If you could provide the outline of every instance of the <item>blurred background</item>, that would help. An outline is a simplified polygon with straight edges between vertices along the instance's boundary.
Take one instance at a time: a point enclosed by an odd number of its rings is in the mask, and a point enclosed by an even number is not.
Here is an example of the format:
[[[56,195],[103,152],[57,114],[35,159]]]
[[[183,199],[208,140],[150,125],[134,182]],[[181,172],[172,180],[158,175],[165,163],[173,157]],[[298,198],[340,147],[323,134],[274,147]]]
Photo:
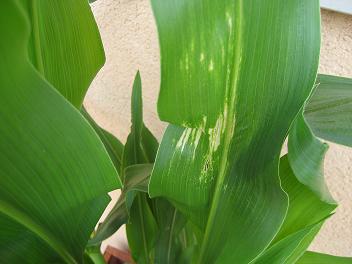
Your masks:
[[[115,135],[124,143],[130,128],[130,100],[134,76],[139,69],[142,79],[144,107],[144,120],[149,129],[160,139],[166,124],[160,121],[156,112],[156,104],[159,88],[160,77],[159,52],[157,33],[149,0],[99,0],[92,5],[92,9],[98,24],[103,42],[107,59],[105,64],[90,88],[84,103],[89,112],[100,125]],[[328,185],[335,199],[340,205],[335,213],[326,223],[314,241],[310,249],[336,255],[352,256],[352,149],[334,144],[330,144],[325,163],[325,173]],[[352,15],[322,9],[322,44],[319,73],[338,75],[352,78]],[[107,244],[123,249],[128,247],[123,227],[118,233],[103,243],[103,251]],[[351,3],[346,5],[337,5],[340,11],[347,12],[352,9],[352,0],[346,0]],[[104,216],[117,198],[120,192],[116,191],[111,193],[113,200],[107,209]],[[338,3],[338,1],[321,1],[326,6],[333,8],[329,2]],[[341,4],[345,0],[340,0]]]

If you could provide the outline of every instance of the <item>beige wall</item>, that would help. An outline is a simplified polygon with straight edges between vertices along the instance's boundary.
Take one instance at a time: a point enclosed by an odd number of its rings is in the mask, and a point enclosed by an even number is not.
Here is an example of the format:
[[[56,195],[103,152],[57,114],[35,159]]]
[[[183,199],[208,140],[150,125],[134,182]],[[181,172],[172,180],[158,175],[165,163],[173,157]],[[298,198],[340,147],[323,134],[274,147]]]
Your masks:
[[[105,48],[107,59],[106,64],[97,77],[88,93],[85,103],[88,109],[100,124],[124,141],[128,133],[130,124],[130,98],[133,79],[137,69],[141,71],[143,85],[144,109],[145,123],[160,139],[164,126],[158,119],[156,112],[156,104],[159,82],[159,55],[157,34],[148,0],[101,0],[93,4],[93,11],[100,29]],[[336,213],[325,225],[310,249],[340,255],[352,255],[352,150],[332,144],[327,156],[325,168],[327,180],[333,194],[340,205]],[[323,10],[322,17],[323,45],[321,55],[320,72],[352,77],[352,16],[349,16]],[[123,232],[107,242],[115,244],[123,236]]]

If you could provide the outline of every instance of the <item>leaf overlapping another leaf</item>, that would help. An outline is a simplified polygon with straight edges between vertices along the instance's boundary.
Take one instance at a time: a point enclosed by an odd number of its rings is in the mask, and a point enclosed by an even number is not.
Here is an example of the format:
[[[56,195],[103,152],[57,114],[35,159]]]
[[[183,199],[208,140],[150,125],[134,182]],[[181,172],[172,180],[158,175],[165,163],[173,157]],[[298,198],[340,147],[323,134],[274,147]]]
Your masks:
[[[165,132],[152,175],[149,190],[152,197],[165,196],[199,228],[201,243],[197,263],[248,263],[260,254],[269,244],[279,230],[286,214],[287,198],[279,183],[278,170],[280,149],[292,122],[302,107],[313,86],[317,71],[320,40],[319,29],[319,1],[198,1],[153,0],[152,4],[158,27],[161,53],[161,89],[158,104],[160,118],[172,123]]]
[[[28,16],[31,27],[31,32],[28,44],[29,57],[32,63],[45,79],[49,82],[66,98],[77,108],[81,107],[84,97],[91,82],[105,61],[105,55],[97,26],[87,0],[79,0],[75,1],[67,0],[54,1],[40,0],[19,0],[15,2],[20,3]]]
[[[318,75],[316,82],[318,86],[316,90],[308,102],[305,110],[304,115],[310,127],[316,136],[336,143],[352,147],[352,79],[348,78],[325,75]]]
[[[38,74],[28,57],[28,45],[32,30],[26,7],[22,1],[1,1],[0,6],[0,55],[1,59],[0,72],[0,118],[1,122],[0,131],[0,223],[0,258],[3,263],[43,263],[54,262],[81,263],[88,238],[101,214],[109,201],[108,192],[120,186],[118,175],[101,142],[93,130],[74,107],[43,78],[51,75]],[[78,106],[78,101],[82,102],[87,83],[83,82],[76,97],[66,97]],[[48,64],[44,64],[45,70],[57,68],[55,63],[61,63],[53,58]],[[70,83],[70,74],[62,76],[58,73],[57,77]],[[59,12],[60,16],[59,20],[64,18],[64,14]],[[87,9],[81,9],[82,13],[86,13]],[[101,67],[93,64],[94,69]],[[79,76],[84,78],[86,72]]]

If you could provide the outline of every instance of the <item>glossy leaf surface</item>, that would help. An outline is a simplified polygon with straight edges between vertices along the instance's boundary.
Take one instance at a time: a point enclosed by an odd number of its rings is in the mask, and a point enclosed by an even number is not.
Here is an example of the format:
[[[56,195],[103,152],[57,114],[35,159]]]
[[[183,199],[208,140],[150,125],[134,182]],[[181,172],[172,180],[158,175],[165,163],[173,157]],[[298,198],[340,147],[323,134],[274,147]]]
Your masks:
[[[166,131],[159,150],[149,189],[152,197],[165,196],[201,230],[202,238],[197,263],[249,263],[266,248],[277,233],[286,214],[287,198],[279,183],[278,170],[280,150],[291,123],[309,95],[315,80],[318,62],[320,38],[319,31],[319,1],[200,1],[152,0],[152,6],[156,17],[160,40],[162,77],[158,109],[161,119],[173,123]]]
[[[2,1],[0,5],[0,54],[1,58],[0,73],[0,118],[1,122],[0,131],[0,217],[1,225],[0,229],[1,261],[5,263],[42,263],[55,262],[80,263],[82,260],[84,248],[95,225],[109,200],[107,193],[120,186],[117,173],[102,144],[92,129],[75,108],[70,104],[47,82],[40,76],[29,61],[27,53],[28,49],[27,45],[30,35],[30,23],[19,1]]]

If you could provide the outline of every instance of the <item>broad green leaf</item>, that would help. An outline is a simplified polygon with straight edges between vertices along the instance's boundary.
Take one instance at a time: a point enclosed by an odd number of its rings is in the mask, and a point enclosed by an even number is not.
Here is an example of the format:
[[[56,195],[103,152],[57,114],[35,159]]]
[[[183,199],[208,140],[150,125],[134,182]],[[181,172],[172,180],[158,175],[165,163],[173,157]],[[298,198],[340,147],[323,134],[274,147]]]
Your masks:
[[[93,128],[98,135],[105,147],[111,159],[112,160],[117,171],[122,174],[122,161],[123,149],[124,147],[122,143],[115,137],[110,133],[105,130],[98,125],[89,114],[86,109],[82,106],[81,112],[82,114]]]
[[[250,263],[261,264],[268,264],[266,263],[275,264],[294,264],[306,249],[309,245],[309,244],[321,227],[322,223],[317,223],[317,224],[310,226],[303,228],[305,229],[300,230],[295,233],[291,234],[283,239],[276,243],[264,252],[258,259]],[[309,243],[304,243],[307,238]]]
[[[299,257],[303,254],[319,230],[326,218],[330,216],[331,212],[335,209],[336,205],[327,203],[320,200],[319,196],[308,187],[299,182],[292,170],[288,161],[287,155],[280,159],[280,175],[282,186],[288,195],[289,199],[289,207],[283,225],[270,246],[254,263],[275,263],[279,264],[284,263],[295,263]]]
[[[94,245],[99,244],[106,239],[115,233],[122,225],[127,223],[129,215],[130,210],[137,193],[142,192],[147,193],[150,175],[152,168],[152,164],[138,164],[126,168],[125,173],[125,180],[123,189],[121,194],[117,202],[111,211],[103,222],[99,224],[94,236],[89,242],[90,245]]]
[[[306,106],[304,115],[308,123],[315,135],[326,140],[352,147],[352,79],[340,77],[324,75],[319,75],[317,81],[318,87]]]
[[[326,152],[328,148],[327,144],[323,143],[318,139],[314,135],[308,126],[303,115],[302,111],[301,111],[292,125],[289,135],[288,146],[288,158],[293,171],[299,181],[303,184],[307,186],[312,190],[324,201],[331,203],[335,203],[329,191],[324,179],[323,168],[323,163]]]
[[[82,105],[83,99],[90,84],[97,72],[105,62],[105,56],[99,32],[88,2],[87,0],[62,0],[58,1],[38,0],[19,0],[28,16],[30,20],[31,28],[31,35],[29,45],[29,52],[32,63],[41,74],[48,81],[65,97],[75,106],[79,108]]]
[[[1,261],[5,263],[47,263],[53,261],[72,263],[82,262],[84,248],[95,225],[109,200],[107,193],[120,186],[117,173],[102,144],[93,130],[76,109],[69,104],[51,85],[42,78],[29,62],[27,54],[27,45],[30,34],[29,22],[23,9],[17,1],[1,1],[0,6],[0,55],[1,59],[0,72],[0,194],[0,229]]]
[[[308,186],[299,181],[299,174],[295,174],[287,156],[287,155],[280,159],[280,177],[282,186],[289,198],[289,206],[285,220],[279,232],[275,238],[274,243],[300,230],[319,222],[330,215],[336,207],[336,203],[329,203],[321,200],[321,197]],[[303,169],[300,173],[304,173]]]
[[[301,257],[297,263],[298,264],[351,264],[352,262],[352,258],[350,257],[342,257],[329,255],[321,253],[314,252],[310,252],[308,251]]]
[[[285,2],[277,0],[252,1],[234,0],[217,1],[205,0],[151,0],[158,27],[161,53],[161,86],[158,108],[161,119],[173,123],[166,131],[158,153],[149,188],[152,197],[165,196],[201,230],[203,236],[197,263],[248,263],[263,251],[271,242],[283,222],[288,204],[286,195],[280,186],[278,172],[280,150],[290,126],[312,89],[316,75],[319,55],[320,35],[319,1],[290,0]]]

